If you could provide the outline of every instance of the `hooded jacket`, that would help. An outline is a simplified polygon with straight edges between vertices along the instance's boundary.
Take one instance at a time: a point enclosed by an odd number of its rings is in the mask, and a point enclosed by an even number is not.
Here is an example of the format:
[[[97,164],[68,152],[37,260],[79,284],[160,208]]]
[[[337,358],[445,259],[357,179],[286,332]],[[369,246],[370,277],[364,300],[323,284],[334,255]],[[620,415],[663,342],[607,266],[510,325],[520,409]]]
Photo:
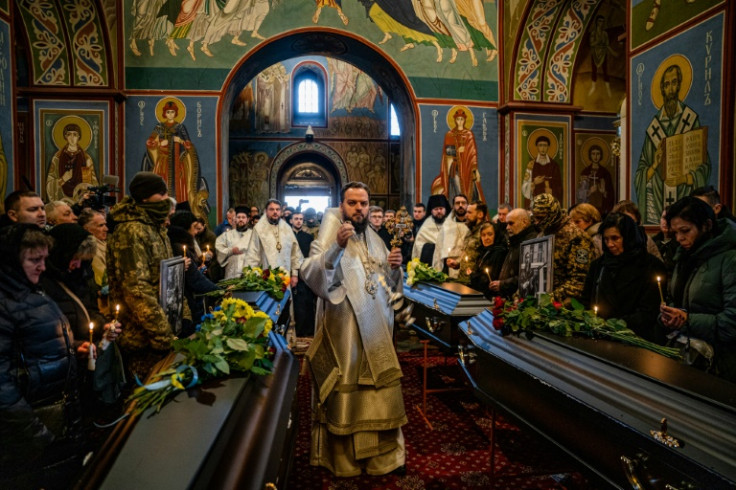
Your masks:
[[[509,248],[503,263],[499,277],[500,285],[499,295],[505,298],[511,298],[518,289],[518,280],[520,260],[520,247],[522,242],[536,238],[537,232],[534,226],[530,224],[518,234],[509,237]]]
[[[148,348],[159,350],[167,350],[175,337],[163,309],[159,303],[159,290],[161,261],[172,256],[170,242],[163,224],[155,222],[143,208],[139,206],[131,197],[127,197],[110,210],[110,216],[115,224],[114,232],[108,238],[108,251],[107,266],[110,291],[109,305],[121,304],[119,322],[125,326],[119,338],[119,344],[126,350],[132,351]]]
[[[71,389],[76,383],[76,361],[72,345],[74,339],[67,320],[58,307],[43,291],[38,285],[34,285],[27,279],[17,254],[24,227],[35,227],[35,225],[21,225],[4,229],[0,237],[0,252],[4,258],[0,265],[0,448],[0,464],[4,466],[37,455],[39,450],[52,442],[55,437],[34,413],[33,407],[45,406],[61,398],[65,388]]]
[[[680,247],[674,258],[676,264],[669,290],[672,297],[676,297],[675,290],[678,283],[684,280],[684,286],[681,303],[672,306],[684,308],[688,311],[688,321],[681,333],[710,342],[714,349],[714,365],[717,375],[736,382],[736,229],[728,224],[727,220],[721,218],[718,222],[719,233],[707,240],[690,253]],[[691,269],[689,274],[684,272]]]

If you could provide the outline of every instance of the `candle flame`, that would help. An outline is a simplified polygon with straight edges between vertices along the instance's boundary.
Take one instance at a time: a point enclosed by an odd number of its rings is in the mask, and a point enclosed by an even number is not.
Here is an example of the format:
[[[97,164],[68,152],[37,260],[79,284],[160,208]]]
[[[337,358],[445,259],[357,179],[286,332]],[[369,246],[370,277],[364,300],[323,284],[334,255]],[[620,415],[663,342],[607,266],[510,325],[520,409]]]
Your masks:
[[[485,268],[485,272],[488,273],[489,271],[489,269],[487,268]]]
[[[120,310],[120,306],[121,305],[117,304],[115,310],[116,308],[116,312],[119,312]]]
[[[657,282],[661,282],[661,277],[659,276],[656,277]]]
[[[94,329],[94,323],[92,322],[90,322],[89,327],[90,332],[92,332]]]

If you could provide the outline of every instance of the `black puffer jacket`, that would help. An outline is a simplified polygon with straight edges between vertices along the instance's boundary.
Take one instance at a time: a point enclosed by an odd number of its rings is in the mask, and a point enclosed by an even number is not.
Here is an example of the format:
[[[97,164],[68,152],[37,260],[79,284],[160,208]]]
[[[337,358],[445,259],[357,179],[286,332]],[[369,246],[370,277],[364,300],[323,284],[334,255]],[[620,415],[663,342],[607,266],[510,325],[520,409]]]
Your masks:
[[[72,347],[73,337],[67,321],[56,304],[39,288],[28,281],[22,269],[17,252],[21,236],[19,227],[14,226],[5,229],[0,237],[0,253],[4,259],[0,265],[0,448],[0,465],[6,467],[38,454],[39,450],[53,441],[54,437],[33,412],[33,408],[46,405],[60,399],[66,386],[74,386],[76,374],[76,361]]]

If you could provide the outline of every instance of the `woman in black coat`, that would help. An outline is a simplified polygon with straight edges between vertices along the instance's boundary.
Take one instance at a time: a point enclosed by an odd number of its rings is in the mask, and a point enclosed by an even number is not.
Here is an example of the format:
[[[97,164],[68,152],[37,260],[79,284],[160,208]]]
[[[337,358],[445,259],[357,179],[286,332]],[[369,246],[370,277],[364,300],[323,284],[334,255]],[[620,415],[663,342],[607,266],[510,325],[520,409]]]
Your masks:
[[[665,331],[657,323],[661,301],[656,278],[666,279],[666,269],[661,261],[647,252],[646,243],[633,219],[626,215],[618,213],[610,213],[604,220],[598,230],[602,237],[603,256],[593,261],[587,275],[581,300],[584,305],[589,308],[598,307],[598,315],[604,318],[618,318],[626,321],[628,327],[641,337],[659,343],[665,343]]]
[[[497,293],[489,289],[489,281],[498,279],[508,250],[504,241],[498,225],[487,222],[481,225],[480,232],[480,242],[478,250],[477,260],[474,271],[470,274],[470,287],[478,291],[483,292],[486,297],[490,298],[497,295]]]
[[[0,487],[3,478],[30,470],[29,465],[36,464],[46,448],[57,438],[61,438],[68,427],[68,421],[63,409],[65,395],[73,399],[70,392],[75,389],[77,378],[77,363],[73,347],[74,337],[67,320],[57,305],[40,287],[40,277],[45,268],[45,260],[52,242],[36,225],[17,224],[3,229],[0,238],[0,253],[4,259],[0,263],[0,448]],[[35,471],[42,474],[43,458]]]

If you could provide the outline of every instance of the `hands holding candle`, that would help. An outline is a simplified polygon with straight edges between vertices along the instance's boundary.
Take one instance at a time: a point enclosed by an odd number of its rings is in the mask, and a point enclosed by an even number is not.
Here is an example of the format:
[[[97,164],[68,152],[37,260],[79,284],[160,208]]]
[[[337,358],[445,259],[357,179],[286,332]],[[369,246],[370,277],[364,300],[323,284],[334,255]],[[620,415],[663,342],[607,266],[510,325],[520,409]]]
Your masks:
[[[665,299],[664,301],[663,293],[661,285],[661,276],[658,276],[656,277],[659,293],[661,301],[661,304],[666,304]]]

